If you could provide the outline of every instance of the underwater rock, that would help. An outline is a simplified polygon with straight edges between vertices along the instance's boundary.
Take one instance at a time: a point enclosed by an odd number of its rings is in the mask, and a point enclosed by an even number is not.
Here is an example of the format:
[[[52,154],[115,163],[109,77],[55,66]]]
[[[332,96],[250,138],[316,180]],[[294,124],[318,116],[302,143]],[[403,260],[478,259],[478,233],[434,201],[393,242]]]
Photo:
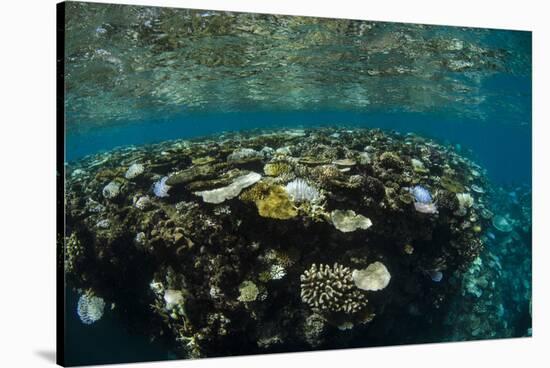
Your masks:
[[[102,318],[104,311],[105,303],[103,299],[95,295],[91,292],[86,292],[80,296],[77,306],[77,313],[82,323],[87,324],[92,324],[96,322]]]
[[[218,204],[223,202],[226,200],[234,198],[240,194],[242,190],[256,183],[261,179],[261,175],[257,173],[252,172],[241,176],[237,178],[228,186],[211,190],[194,192],[195,195],[202,197],[204,202],[209,203]]]
[[[142,174],[143,173],[145,169],[143,164],[135,163],[128,168],[128,169],[125,174],[125,178],[130,180],[135,178]]]
[[[356,165],[357,164],[355,160],[349,159],[339,159],[341,160],[336,160],[332,162],[334,165],[342,167],[351,167]]]
[[[103,197],[107,199],[112,199],[118,196],[120,192],[120,184],[114,181],[111,181],[103,188],[102,193]]]
[[[369,153],[367,152],[362,152],[360,153],[359,154],[359,163],[362,165],[367,165],[372,163],[372,159]]]
[[[190,168],[180,171],[170,175],[166,181],[166,185],[171,186],[181,185],[189,183],[194,181],[201,180],[210,179],[216,176],[216,171],[218,166],[203,165],[199,166],[194,166]]]
[[[353,270],[352,277],[356,287],[362,290],[371,291],[376,291],[381,290],[387,287],[390,281],[391,276],[385,265],[380,262],[374,262],[365,269],[361,270]]]
[[[230,162],[237,163],[255,161],[263,160],[264,156],[263,154],[253,149],[247,148],[242,148],[236,150],[231,154],[227,157],[227,161]]]
[[[330,213],[332,223],[336,228],[342,232],[352,232],[358,229],[367,230],[372,224],[371,220],[363,215],[357,214],[352,210],[335,210]]]
[[[292,156],[292,151],[290,146],[285,146],[276,149],[275,153],[282,156]]]
[[[420,174],[424,174],[429,172],[429,170],[425,167],[423,162],[417,159],[413,158],[412,160],[411,158],[411,163],[415,172]]]
[[[142,210],[146,210],[152,207],[152,202],[148,195],[144,195],[146,196],[141,196],[136,199],[135,198],[134,206],[139,209]]]
[[[404,165],[404,163],[401,159],[396,153],[392,152],[383,152],[379,158],[381,166],[387,169],[393,169],[399,171],[403,170]]]
[[[285,188],[286,191],[294,202],[311,202],[316,201],[319,197],[319,193],[317,189],[310,185],[304,180],[300,178],[298,178],[287,184]]]

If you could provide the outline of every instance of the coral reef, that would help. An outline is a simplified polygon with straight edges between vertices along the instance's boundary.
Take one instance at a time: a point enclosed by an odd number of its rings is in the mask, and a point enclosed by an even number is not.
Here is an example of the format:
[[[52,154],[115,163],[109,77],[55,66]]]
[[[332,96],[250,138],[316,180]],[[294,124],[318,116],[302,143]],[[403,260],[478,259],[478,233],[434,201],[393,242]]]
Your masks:
[[[175,140],[141,147],[121,148],[90,156],[67,164],[66,189],[67,234],[62,236],[67,283],[76,290],[92,290],[106,300],[102,303],[94,296],[83,296],[81,309],[88,322],[101,315],[106,302],[118,305],[111,313],[126,313],[131,328],[152,338],[161,338],[182,357],[216,356],[288,350],[288,346],[301,350],[352,346],[353,336],[362,344],[411,342],[398,327],[420,313],[442,323],[444,307],[462,293],[471,299],[488,287],[482,280],[463,283],[491,236],[510,243],[527,236],[531,220],[526,210],[491,207],[490,197],[495,191],[488,183],[483,169],[451,148],[412,134],[405,135],[373,129],[325,128],[296,130],[258,130],[185,140]],[[527,294],[523,285],[515,285],[522,295]],[[482,267],[492,264],[484,259]]]

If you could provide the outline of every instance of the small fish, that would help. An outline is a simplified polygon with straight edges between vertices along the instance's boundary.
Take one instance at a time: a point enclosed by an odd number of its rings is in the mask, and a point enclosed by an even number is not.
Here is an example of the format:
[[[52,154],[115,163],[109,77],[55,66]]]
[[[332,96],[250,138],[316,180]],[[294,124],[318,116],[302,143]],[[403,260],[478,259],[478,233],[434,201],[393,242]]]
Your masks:
[[[495,233],[489,232],[488,231],[486,235],[491,239],[493,240],[497,237],[493,234]]]

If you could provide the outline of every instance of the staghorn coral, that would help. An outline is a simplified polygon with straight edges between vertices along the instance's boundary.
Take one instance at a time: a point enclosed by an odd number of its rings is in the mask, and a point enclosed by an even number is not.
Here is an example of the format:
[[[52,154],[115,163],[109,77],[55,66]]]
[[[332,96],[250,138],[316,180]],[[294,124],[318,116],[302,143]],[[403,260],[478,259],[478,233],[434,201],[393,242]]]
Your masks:
[[[321,263],[318,268],[316,264],[314,264],[300,276],[301,284],[301,297],[303,302],[307,304],[312,308],[321,312],[340,312],[348,314],[353,314],[363,309],[366,305],[367,301],[363,293],[356,289],[353,279],[351,270],[347,267],[335,263],[332,267]]]

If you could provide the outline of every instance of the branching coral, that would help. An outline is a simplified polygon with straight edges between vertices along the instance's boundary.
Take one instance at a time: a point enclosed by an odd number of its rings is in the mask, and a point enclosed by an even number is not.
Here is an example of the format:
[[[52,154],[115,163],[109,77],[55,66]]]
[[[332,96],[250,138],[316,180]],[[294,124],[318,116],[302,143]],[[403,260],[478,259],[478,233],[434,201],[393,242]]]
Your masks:
[[[319,265],[313,264],[309,270],[304,271],[300,278],[301,282],[301,295],[302,301],[306,303],[311,307],[322,312],[342,312],[348,314],[352,314],[358,312],[366,306],[367,301],[363,293],[356,288],[353,281],[352,272],[349,268],[335,263],[332,267],[324,264]]]

